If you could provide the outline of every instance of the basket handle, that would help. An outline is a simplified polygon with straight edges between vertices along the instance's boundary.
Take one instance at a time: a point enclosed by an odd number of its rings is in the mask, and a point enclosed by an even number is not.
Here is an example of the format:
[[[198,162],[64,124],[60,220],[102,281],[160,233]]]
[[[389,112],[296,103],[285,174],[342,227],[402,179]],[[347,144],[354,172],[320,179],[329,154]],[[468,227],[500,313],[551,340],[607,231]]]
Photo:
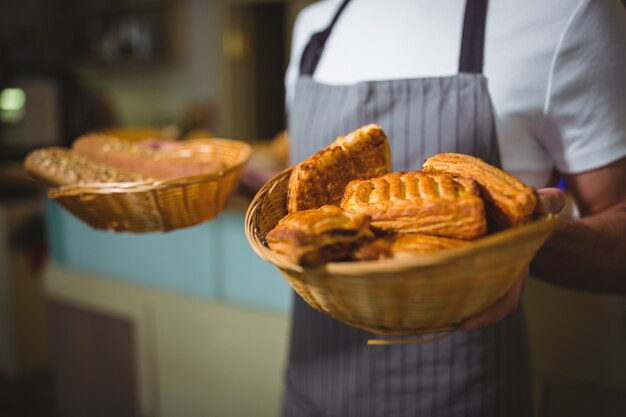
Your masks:
[[[369,345],[419,345],[436,343],[452,335],[454,331],[448,331],[444,333],[435,337],[427,339],[369,339],[367,343]]]

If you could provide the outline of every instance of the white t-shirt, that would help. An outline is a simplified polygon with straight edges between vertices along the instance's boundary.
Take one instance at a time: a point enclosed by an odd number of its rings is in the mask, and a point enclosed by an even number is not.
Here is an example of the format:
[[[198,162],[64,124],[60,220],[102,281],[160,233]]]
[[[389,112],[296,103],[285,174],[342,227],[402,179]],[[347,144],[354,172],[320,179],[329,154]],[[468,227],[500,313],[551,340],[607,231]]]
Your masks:
[[[491,0],[487,20],[484,69],[493,103],[503,165],[505,169],[535,187],[545,186],[554,168],[563,173],[580,173],[607,165],[626,155],[626,11],[619,0]],[[452,75],[457,72],[465,0],[353,0],[347,7],[332,32],[314,76],[315,81],[330,84],[350,84],[364,81]],[[342,0],[323,0],[304,9],[296,19],[290,63],[286,74],[287,104],[292,102],[302,52],[312,34],[327,27]]]

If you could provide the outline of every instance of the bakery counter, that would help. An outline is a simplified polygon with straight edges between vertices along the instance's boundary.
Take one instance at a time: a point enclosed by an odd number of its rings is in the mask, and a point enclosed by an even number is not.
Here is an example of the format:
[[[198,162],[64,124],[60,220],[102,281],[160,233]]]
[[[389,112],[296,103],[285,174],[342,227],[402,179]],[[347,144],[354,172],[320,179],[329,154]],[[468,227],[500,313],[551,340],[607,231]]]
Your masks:
[[[165,233],[132,234],[128,233],[116,233],[94,230],[51,201],[46,204],[46,215],[53,263],[62,267],[154,288],[168,290],[181,294],[211,300],[219,300],[284,313],[290,309],[291,293],[287,283],[282,279],[276,269],[256,256],[246,241],[244,229],[245,200],[234,197],[228,209],[216,219],[193,227]]]

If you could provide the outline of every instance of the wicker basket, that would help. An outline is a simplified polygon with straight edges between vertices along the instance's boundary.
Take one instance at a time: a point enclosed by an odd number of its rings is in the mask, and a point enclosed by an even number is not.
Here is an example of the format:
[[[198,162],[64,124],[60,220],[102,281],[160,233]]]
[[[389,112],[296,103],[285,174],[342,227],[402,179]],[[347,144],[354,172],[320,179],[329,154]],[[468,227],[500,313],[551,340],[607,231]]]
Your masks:
[[[245,218],[246,235],[251,246],[260,257],[276,266],[292,287],[308,304],[344,323],[378,334],[393,336],[406,336],[453,330],[461,320],[479,312],[490,305],[507,291],[552,231],[556,223],[556,217],[550,215],[516,228],[496,233],[480,239],[468,247],[443,251],[410,259],[358,262],[330,263],[318,268],[304,268],[291,263],[267,247],[264,237],[285,214],[288,181],[291,170],[286,170],[267,183],[258,193],[249,207]]]
[[[207,139],[204,148],[205,156],[224,163],[225,167],[222,171],[170,180],[116,183],[98,183],[62,186],[50,189],[48,195],[76,216],[94,228],[119,232],[133,232],[138,233],[158,231],[168,231],[194,225],[215,218],[225,207],[251,154],[251,147],[243,142],[224,139]]]

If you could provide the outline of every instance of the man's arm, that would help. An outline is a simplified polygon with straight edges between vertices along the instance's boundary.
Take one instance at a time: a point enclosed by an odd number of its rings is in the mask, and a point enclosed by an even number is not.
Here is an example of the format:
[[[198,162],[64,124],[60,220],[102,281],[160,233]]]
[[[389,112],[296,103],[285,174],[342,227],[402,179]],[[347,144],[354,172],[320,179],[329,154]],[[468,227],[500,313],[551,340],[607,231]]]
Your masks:
[[[595,291],[626,292],[626,157],[603,168],[584,173],[566,176],[567,185],[575,198],[581,217],[575,220],[563,219],[556,231],[536,256],[531,265],[531,273],[549,282],[571,288]]]
[[[621,160],[599,169],[580,174],[566,176],[567,183],[574,196],[581,214],[580,218],[575,220],[563,219],[555,232],[538,253],[531,264],[531,273],[547,281],[566,287],[594,291],[617,292],[626,292],[626,157]],[[465,320],[459,327],[464,331],[473,331],[499,322],[517,309],[524,284],[528,276],[528,269],[520,274],[510,290],[486,310]],[[563,206],[563,195],[557,189],[543,189],[538,191],[542,198],[540,212],[559,212]]]
[[[465,331],[474,331],[497,323],[515,311],[518,307],[524,285],[529,276],[529,267],[526,267],[519,275],[514,282],[511,288],[501,297],[485,310],[465,319],[459,326],[460,330]],[[535,211],[544,214],[550,213],[557,214],[562,210],[565,204],[565,197],[562,191],[556,188],[545,188],[538,191],[540,196],[539,204]]]

